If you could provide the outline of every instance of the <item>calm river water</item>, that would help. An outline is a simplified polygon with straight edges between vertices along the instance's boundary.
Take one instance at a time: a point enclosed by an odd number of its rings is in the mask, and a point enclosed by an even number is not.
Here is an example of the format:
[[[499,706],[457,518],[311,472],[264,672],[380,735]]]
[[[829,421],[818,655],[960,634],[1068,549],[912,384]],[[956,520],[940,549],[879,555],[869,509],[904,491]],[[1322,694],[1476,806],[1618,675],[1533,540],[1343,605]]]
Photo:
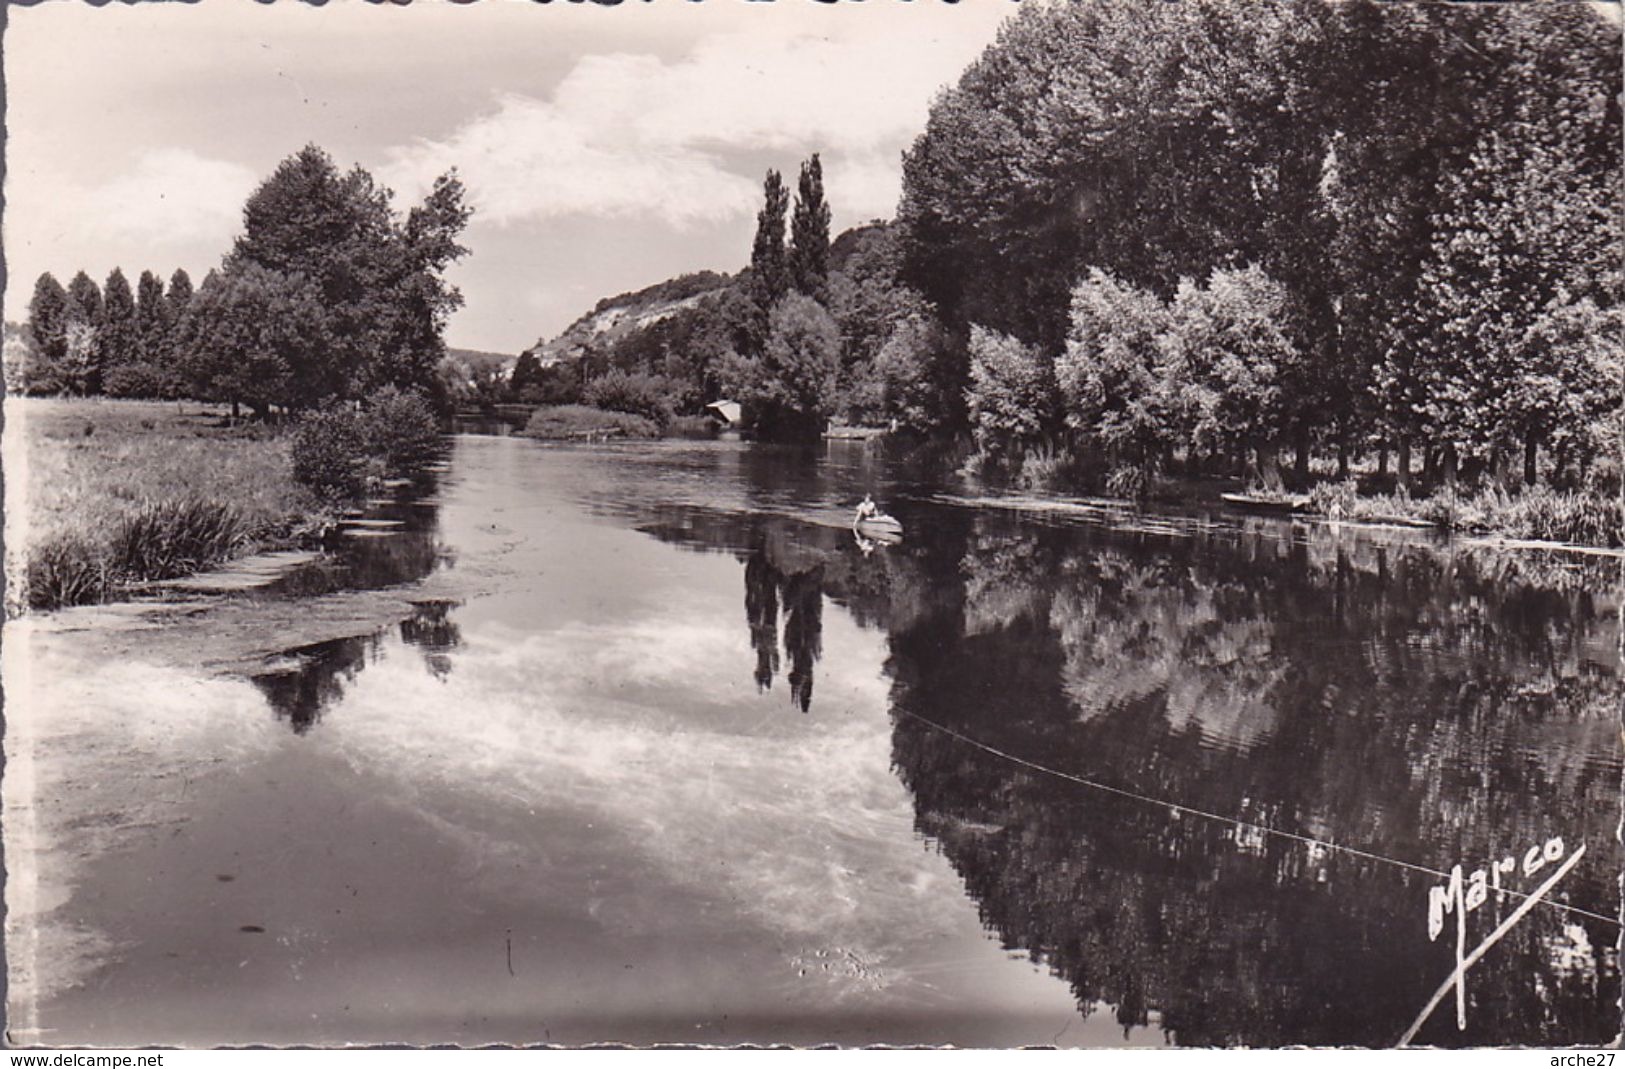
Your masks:
[[[259,599],[309,597],[335,588],[495,574],[479,594],[424,597],[406,622],[272,656],[244,682],[170,667],[147,682],[175,711],[165,744],[189,763],[176,831],[83,861],[61,907],[91,947],[85,976],[37,1006],[45,1042],[781,1042],[1114,1045],[1394,1044],[1468,953],[1580,848],[1579,862],[1466,972],[1461,1030],[1453,990],[1420,1028],[1418,1043],[1603,1043],[1619,1031],[1620,760],[1617,561],[1439,543],[1413,535],[1221,515],[1148,518],[933,487],[893,473],[874,451],[838,442],[816,457],[716,441],[576,448],[462,435],[432,496],[389,513],[408,522],[352,539],[348,566],[302,572]],[[1429,939],[1429,892],[1456,863],[1494,878],[1482,903]],[[861,546],[845,523],[866,490],[907,525],[900,546]]]

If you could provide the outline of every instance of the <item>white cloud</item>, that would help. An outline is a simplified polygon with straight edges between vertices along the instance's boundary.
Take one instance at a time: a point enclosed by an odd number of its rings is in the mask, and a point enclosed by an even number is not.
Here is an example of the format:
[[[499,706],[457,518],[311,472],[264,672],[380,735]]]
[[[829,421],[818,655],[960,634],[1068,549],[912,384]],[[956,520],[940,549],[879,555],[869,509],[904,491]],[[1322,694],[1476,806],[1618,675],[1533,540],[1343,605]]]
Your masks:
[[[75,210],[93,209],[93,225],[101,232],[134,239],[169,242],[216,241],[223,247],[240,227],[242,206],[260,178],[248,167],[228,161],[207,158],[185,148],[160,148],[146,151],[131,168],[74,199]]]
[[[65,279],[81,268],[100,280],[116,264],[128,275],[183,266],[198,280],[230,248],[245,197],[278,159],[310,141],[327,147],[342,167],[358,160],[399,192],[402,207],[420,198],[435,175],[458,165],[479,211],[465,242],[476,250],[456,275],[470,298],[452,333],[460,343],[513,352],[568,322],[598,294],[631,289],[687,269],[736,266],[744,257],[765,166],[792,172],[810,152],[822,152],[836,230],[895,209],[902,152],[922,127],[933,91],[956,78],[1017,6],[1007,0],[971,4],[897,3],[534,4],[502,0],[454,11],[442,5],[377,5],[341,0],[320,10],[209,1],[198,5],[141,4],[95,9],[60,3],[19,8],[4,38],[8,91],[5,247],[11,272],[5,310],[19,318],[40,270]]]
[[[34,163],[7,175],[4,237],[9,269],[5,297],[6,316],[22,319],[36,276],[49,269],[63,282],[81,268],[99,281],[114,266],[122,267],[133,283],[139,270],[155,269],[165,276],[176,266],[186,267],[196,280],[219,259],[241,227],[241,208],[261,177],[251,168],[182,148],[162,147],[139,152],[132,161],[105,176],[67,176]]]
[[[388,183],[420,194],[434,175],[455,166],[467,181],[481,220],[501,224],[579,214],[628,217],[652,214],[679,226],[723,220],[749,207],[752,184],[725,171],[706,153],[679,145],[639,143],[620,138],[589,114],[512,94],[501,99],[496,110],[468,124],[446,142],[422,142],[396,152],[385,172]]]
[[[887,154],[876,153],[834,160],[835,166],[825,165],[825,181],[829,202],[841,211],[843,220],[848,223],[864,222],[876,218],[890,218],[895,211],[901,192],[901,161],[900,151]]]
[[[435,174],[457,165],[484,220],[503,225],[575,215],[652,219],[680,228],[750,216],[759,195],[760,172],[741,158],[782,152],[786,168],[810,152],[821,151],[835,209],[849,219],[891,214],[898,191],[901,152],[922,127],[933,92],[957,74],[988,38],[985,25],[955,36],[863,33],[859,23],[840,22],[840,35],[817,36],[793,27],[735,28],[703,39],[683,57],[669,61],[650,54],[604,53],[581,57],[545,99],[511,93],[442,140],[423,140],[394,149],[386,178],[404,192],[422,191]]]
[[[940,40],[874,35],[851,35],[841,38],[736,31],[706,39],[686,60],[657,71],[659,91],[641,97],[636,126],[641,135],[651,139],[775,148],[826,147],[832,151],[870,153],[908,138],[922,128],[932,90],[958,73],[961,63],[943,64]]]

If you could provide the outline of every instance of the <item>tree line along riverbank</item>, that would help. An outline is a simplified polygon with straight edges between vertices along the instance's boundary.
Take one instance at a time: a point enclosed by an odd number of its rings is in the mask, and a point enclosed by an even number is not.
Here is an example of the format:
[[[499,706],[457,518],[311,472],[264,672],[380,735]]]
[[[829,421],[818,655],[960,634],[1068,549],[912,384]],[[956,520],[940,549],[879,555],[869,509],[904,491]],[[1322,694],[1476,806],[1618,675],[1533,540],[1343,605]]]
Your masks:
[[[8,611],[100,601],[133,584],[181,576],[254,549],[307,542],[381,480],[413,470],[433,456],[452,403],[441,372],[446,319],[463,300],[444,272],[468,251],[457,242],[471,214],[454,174],[440,177],[422,202],[403,212],[394,207],[393,194],[358,165],[345,173],[314,144],[283,160],[245,201],[242,232],[194,294],[187,275],[176,273],[167,292],[152,271],[142,274],[140,296],[133,299],[123,272],[114,269],[104,293],[81,270],[66,290],[48,272],[37,281],[24,329],[7,333],[6,370],[8,418],[25,465],[7,465],[28,487],[18,508],[23,545],[12,544]],[[173,405],[106,399],[114,395],[172,399]]]
[[[696,427],[713,401],[738,402],[743,432],[762,440],[815,441],[831,421],[886,429],[895,442],[993,484],[1151,502],[1235,488],[1342,519],[1400,519],[1517,538],[1620,544],[1624,282],[1617,23],[1587,5],[1412,5],[1283,1],[1181,4],[1022,6],[990,48],[932,102],[925,127],[905,156],[897,216],[832,235],[821,156],[803,158],[792,178],[767,170],[746,266],[730,275],[705,270],[602,301],[567,330],[505,365],[462,361],[444,347],[444,325],[462,297],[445,279],[471,211],[453,173],[404,214],[364,168],[342,171],[314,145],[285,160],[245,203],[241,236],[195,292],[178,276],[166,291],[149,271],[133,296],[121,272],[101,291],[81,271],[66,288],[42,276],[25,327],[8,337],[7,381],[27,393],[185,395],[261,416],[254,430],[313,499],[340,500],[427,448],[427,425],[461,403],[538,403],[530,433],[543,438],[638,437]],[[172,498],[141,498],[145,513],[59,547],[55,601],[95,597],[112,576],[162,573],[173,556],[211,558],[276,531],[280,506],[246,518]],[[84,474],[86,494],[120,492]],[[148,553],[173,540],[186,554]]]
[[[1154,500],[1189,480],[1217,478],[1338,512],[1588,542],[1618,543],[1622,382],[1619,23],[1581,5],[1400,5],[1355,3],[1049,5],[1021,9],[987,51],[932,103],[925,128],[906,155],[897,216],[829,238],[820,164],[805,160],[794,189],[768,171],[747,267],[732,276],[703,271],[602,301],[567,330],[525,353],[504,386],[510,399],[614,408],[654,418],[726,398],[744,403],[747,434],[809,439],[829,420],[891,428],[926,439],[967,442],[979,475],[1013,485]]]
[[[203,403],[86,399],[12,398],[6,404],[14,522],[9,526],[9,614],[114,600],[147,583],[181,577],[260,550],[318,547],[348,506],[386,479],[412,473],[436,457],[442,446],[438,422],[409,397],[383,397],[367,411],[326,411],[295,425],[233,420],[227,406]],[[1310,509],[1352,521],[1406,518],[1454,531],[1600,546],[1618,545],[1618,520],[1582,498],[1546,490],[1513,495],[1494,490],[1417,499],[1355,495],[1349,485],[1328,480],[1312,498]],[[616,430],[615,414],[587,408],[561,417],[556,409],[541,408],[532,417],[529,436],[557,440],[601,440],[654,434],[653,425],[641,420],[627,436]],[[1151,491],[1162,503],[1214,503],[1221,481],[1165,480]],[[942,477],[953,477],[954,453],[922,462]],[[882,440],[872,447],[917,455],[903,439]]]

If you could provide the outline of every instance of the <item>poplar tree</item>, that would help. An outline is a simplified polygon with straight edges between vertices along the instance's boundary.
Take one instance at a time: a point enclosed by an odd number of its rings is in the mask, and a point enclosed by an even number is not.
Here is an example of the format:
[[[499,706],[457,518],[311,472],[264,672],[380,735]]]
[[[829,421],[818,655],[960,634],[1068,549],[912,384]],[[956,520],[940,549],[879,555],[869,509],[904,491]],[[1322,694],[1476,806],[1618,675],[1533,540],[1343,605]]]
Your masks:
[[[164,300],[168,325],[172,328],[182,320],[194,296],[194,287],[189,275],[184,269],[177,269],[172,276]]]
[[[129,365],[137,359],[139,339],[136,316],[135,298],[128,281],[121,268],[115,267],[107,277],[103,290],[103,305],[100,359],[104,388],[107,376],[117,369]]]
[[[185,343],[182,326],[194,298],[194,287],[188,272],[181,267],[172,273],[162,304],[163,342],[161,349],[154,353],[153,360],[159,367],[168,391],[178,396],[184,394],[186,381],[183,369],[186,358]]]
[[[138,343],[142,360],[152,363],[159,362],[162,351],[166,344],[167,324],[163,281],[151,270],[144,270],[139,278],[136,294],[136,316]]]
[[[37,365],[27,370],[27,388],[32,392],[48,392],[62,387],[57,378],[66,350],[66,333],[69,299],[67,292],[51,273],[45,272],[38,278],[29,307],[28,330],[33,340]]]
[[[822,303],[828,303],[828,262],[830,242],[830,209],[824,197],[822,173],[819,155],[815,154],[801,165],[796,202],[790,224],[791,242],[788,259],[790,286]]]
[[[767,316],[789,288],[788,268],[785,244],[785,232],[788,194],[778,171],[769,169],[764,180],[764,206],[758,214],[758,222],[751,255],[752,292],[764,329]],[[760,332],[757,346],[765,339],[765,329]]]
[[[78,393],[93,394],[101,391],[101,337],[103,313],[101,291],[87,273],[81,270],[71,280],[68,289],[68,306],[65,332],[67,339],[65,358],[66,387]]]
[[[1619,394],[1599,381],[1595,362],[1555,339],[1574,332],[1563,327],[1583,300],[1613,301],[1605,281],[1620,277],[1617,233],[1610,226],[1614,197],[1611,176],[1583,171],[1584,154],[1572,141],[1581,124],[1548,115],[1526,120],[1482,139],[1464,168],[1447,179],[1435,221],[1435,237],[1417,289],[1414,316],[1423,411],[1430,425],[1449,440],[1498,463],[1521,449],[1525,482],[1536,482],[1539,450],[1558,433],[1574,434],[1588,417],[1575,399]]]

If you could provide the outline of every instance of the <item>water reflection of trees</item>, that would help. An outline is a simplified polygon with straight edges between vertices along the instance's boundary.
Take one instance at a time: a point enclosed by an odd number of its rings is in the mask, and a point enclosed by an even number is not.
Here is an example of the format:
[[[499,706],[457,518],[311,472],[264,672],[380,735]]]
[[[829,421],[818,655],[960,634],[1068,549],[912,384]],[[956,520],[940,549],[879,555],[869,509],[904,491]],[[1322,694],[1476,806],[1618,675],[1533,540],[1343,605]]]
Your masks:
[[[1454,965],[1449,939],[1426,940],[1427,874],[1258,832],[1257,824],[1431,868],[1472,867],[1560,835],[1589,853],[1558,889],[1556,900],[1612,917],[1617,911],[1619,784],[1615,608],[1613,567],[1256,521],[1241,525],[1047,526],[981,511],[934,509],[900,548],[864,558],[844,530],[684,507],[659,511],[649,533],[693,547],[738,551],[745,567],[747,616],[760,672],[778,673],[778,627],[789,575],[818,573],[825,597],[889,635],[894,765],[913,795],[918,826],[956,866],[991,932],[1070,982],[1083,1012],[1105,1003],[1125,1026],[1158,1020],[1181,1044],[1392,1044]],[[1597,1043],[1618,1029],[1618,927],[1606,921],[1538,906],[1469,973],[1469,1032],[1457,1034],[1447,1005],[1418,1037],[1428,1043]],[[943,733],[917,716],[1031,762],[1183,807],[1125,798],[1036,772]],[[1508,895],[1471,916],[1470,935],[1483,937],[1519,903]],[[1204,819],[1195,809],[1236,818],[1238,824]]]
[[[268,670],[252,676],[252,680],[265,696],[279,719],[287,719],[296,734],[305,734],[319,719],[324,710],[340,698],[348,684],[378,654],[381,632],[303,646],[284,652]]]
[[[769,690],[781,664],[779,639],[781,606],[784,660],[788,661],[787,681],[792,702],[804,712],[810,711],[814,682],[814,666],[822,654],[822,611],[824,565],[821,553],[788,542],[772,532],[761,532],[745,563],[745,608],[751,644],[756,656],[754,677],[759,690]]]
[[[297,647],[283,652],[262,671],[249,677],[265,696],[278,719],[287,719],[296,734],[306,734],[341,697],[361,671],[381,659],[388,628],[365,634]],[[443,681],[452,669],[451,651],[462,644],[461,631],[448,615],[459,603],[446,601],[427,601],[415,604],[413,614],[396,626],[401,641],[421,650],[427,671]]]
[[[438,535],[438,507],[432,501],[438,480],[434,472],[419,472],[410,486],[399,489],[399,496],[368,508],[365,519],[393,521],[399,526],[379,530],[338,528],[325,540],[323,557],[309,565],[292,571],[268,588],[267,592],[282,597],[313,597],[341,590],[376,589],[413,582],[428,576],[447,559],[447,552]]]
[[[750,554],[745,567],[745,606],[751,645],[757,657],[754,679],[759,691],[769,688],[779,669],[778,619],[779,615],[778,590],[783,580],[767,562],[763,553]]]
[[[1615,914],[1619,769],[1609,747],[1617,682],[1611,666],[1590,656],[1610,623],[1582,582],[1563,590],[1525,578],[1515,558],[1462,550],[1219,532],[1187,539],[1089,528],[1053,529],[986,520],[952,527],[892,566],[936,578],[929,603],[891,607],[896,766],[915,797],[919,825],[958,867],[990,928],[1070,981],[1083,1007],[1106,1001],[1125,1024],[1144,1023],[1154,1010],[1182,1044],[1392,1043],[1451,968],[1451,948],[1425,938],[1426,876],[1039,774],[929,727],[919,716],[1027,760],[1148,796],[1433,867],[1480,863],[1560,834],[1590,851],[1559,896],[1586,909]],[[1469,975],[1470,1031],[1461,1037],[1445,1011],[1420,1036],[1430,1042],[1598,1042],[1618,1029],[1616,926],[1539,907]],[[1509,897],[1472,917],[1480,937],[1518,903]],[[927,584],[894,582],[894,597]]]
[[[822,568],[817,568],[786,577],[783,593],[786,610],[784,641],[790,665],[787,678],[793,701],[805,712],[809,711],[813,692],[813,666],[822,654]]]
[[[417,647],[422,653],[426,667],[437,679],[444,680],[449,676],[452,665],[451,651],[462,644],[461,630],[450,618],[450,612],[461,603],[455,601],[431,600],[415,603],[413,615],[399,624],[400,637],[407,644]]]

